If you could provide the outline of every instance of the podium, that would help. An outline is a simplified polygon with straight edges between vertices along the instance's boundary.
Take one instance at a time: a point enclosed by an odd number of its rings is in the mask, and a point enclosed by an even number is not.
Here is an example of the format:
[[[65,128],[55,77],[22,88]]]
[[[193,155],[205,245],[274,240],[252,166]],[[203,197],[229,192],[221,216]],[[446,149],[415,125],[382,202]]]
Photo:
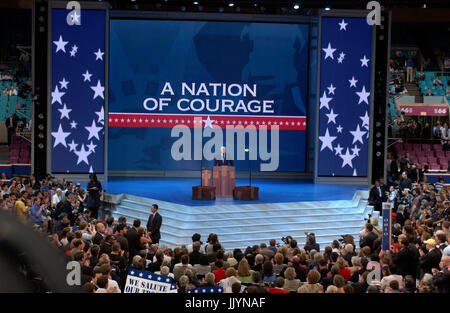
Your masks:
[[[200,186],[196,186],[192,187],[192,199],[195,200],[215,200],[216,198],[216,187],[212,186],[211,174],[211,170],[206,169],[202,169],[201,176],[201,181],[202,185]]]
[[[213,184],[216,189],[216,196],[224,198],[230,197],[229,198],[233,197],[233,191],[235,187],[235,166],[227,166],[213,166]]]

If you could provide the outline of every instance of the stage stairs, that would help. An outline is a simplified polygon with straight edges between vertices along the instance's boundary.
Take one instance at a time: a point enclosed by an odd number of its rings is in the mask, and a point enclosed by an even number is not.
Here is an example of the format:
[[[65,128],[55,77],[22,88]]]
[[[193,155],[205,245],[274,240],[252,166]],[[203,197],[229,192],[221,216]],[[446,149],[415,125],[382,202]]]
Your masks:
[[[281,238],[290,235],[303,247],[305,240],[305,232],[312,232],[316,234],[316,239],[322,248],[330,244],[333,240],[341,238],[341,235],[352,234],[359,243],[357,234],[365,223],[364,218],[373,213],[373,207],[367,204],[368,192],[359,189],[351,200],[299,202],[260,204],[227,205],[207,206],[191,206],[183,205],[125,194],[115,195],[109,195],[109,202],[113,204],[111,211],[116,220],[121,216],[126,216],[128,224],[132,224],[134,219],[139,218],[142,226],[146,226],[150,211],[151,204],[156,203],[160,206],[159,212],[163,217],[163,223],[161,229],[161,244],[172,248],[176,246],[187,245],[192,242],[191,237],[196,232],[200,234],[204,243],[210,233],[216,233],[227,251],[231,251],[235,248],[244,248],[255,244],[268,243],[270,239],[275,239],[282,245]]]

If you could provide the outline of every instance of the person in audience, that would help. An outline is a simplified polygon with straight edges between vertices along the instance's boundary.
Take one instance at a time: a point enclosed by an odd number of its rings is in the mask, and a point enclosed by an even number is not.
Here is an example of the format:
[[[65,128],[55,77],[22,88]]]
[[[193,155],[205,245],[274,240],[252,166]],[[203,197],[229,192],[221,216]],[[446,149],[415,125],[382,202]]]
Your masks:
[[[89,195],[87,204],[88,208],[91,212],[92,216],[96,219],[98,218],[98,212],[100,205],[100,197],[102,190],[102,186],[100,182],[98,180],[96,174],[90,174],[89,177],[90,180],[87,186],[88,195]]]
[[[17,126],[17,119],[14,113],[10,113],[9,118],[5,120],[5,125],[7,129],[7,133],[8,137],[7,136],[8,142],[8,146],[12,146],[11,145],[12,136],[15,134]]]
[[[432,89],[428,89],[427,94],[426,92],[425,96],[434,96],[434,95],[431,90]]]
[[[433,81],[433,85],[436,86],[443,86],[442,82],[439,80],[439,76],[437,75],[436,75],[434,80]]]

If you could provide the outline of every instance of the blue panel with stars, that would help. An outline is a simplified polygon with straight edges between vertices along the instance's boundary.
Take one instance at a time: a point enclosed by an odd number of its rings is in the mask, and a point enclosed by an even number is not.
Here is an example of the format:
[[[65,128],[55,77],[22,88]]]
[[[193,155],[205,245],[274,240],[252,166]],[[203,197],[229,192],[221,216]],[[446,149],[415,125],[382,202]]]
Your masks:
[[[366,177],[368,172],[370,107],[372,48],[372,26],[368,25],[365,18],[340,18],[322,17],[320,87],[318,158],[318,176],[351,176]]]
[[[67,16],[70,11],[61,9],[52,9],[51,52],[51,172],[56,173],[104,173],[104,118],[105,50],[106,12],[102,10],[82,10],[80,18],[81,25],[68,25]]]

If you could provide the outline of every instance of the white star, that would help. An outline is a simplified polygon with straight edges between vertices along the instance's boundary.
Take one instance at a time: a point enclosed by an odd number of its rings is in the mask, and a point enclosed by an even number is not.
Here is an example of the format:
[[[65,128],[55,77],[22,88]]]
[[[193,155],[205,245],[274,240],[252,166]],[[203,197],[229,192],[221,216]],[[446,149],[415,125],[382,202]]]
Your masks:
[[[104,122],[104,109],[102,105],[100,112],[99,110],[99,112],[95,112],[95,113],[98,117],[98,121],[96,122],[101,123],[103,124]]]
[[[328,127],[324,136],[319,136],[319,140],[322,141],[321,151],[325,149],[325,148],[329,148],[332,152],[333,150],[332,142],[338,137],[332,136],[329,135]]]
[[[94,152],[95,154],[95,149],[97,146],[98,145],[94,145],[92,142],[92,140],[89,145],[86,145],[86,146],[89,150],[87,151]]]
[[[71,121],[73,122],[71,124],[70,122],[71,128],[72,129],[76,128],[77,124],[75,121]]]
[[[353,155],[358,156],[359,156],[359,151],[362,150],[358,148],[356,144],[355,144],[354,148],[351,149],[353,154]]]
[[[89,173],[94,173],[92,166],[90,166]]]
[[[72,46],[72,51],[77,52],[78,51],[78,47],[75,45]]]
[[[342,133],[342,132],[343,126],[342,128],[340,124],[337,128],[337,133]]]
[[[82,162],[85,162],[88,166],[89,164],[87,157],[93,152],[86,150],[85,151],[85,147],[83,143],[79,151],[76,151],[75,149],[74,153],[78,156],[77,165]]]
[[[365,127],[363,126],[367,126],[369,125],[369,121],[368,112],[366,111],[364,116],[360,116],[360,118],[363,122],[362,126]]]
[[[90,127],[86,126],[85,128],[89,133],[88,140],[94,137],[99,140],[98,132],[103,128],[101,127],[97,127],[95,123],[95,119],[94,119],[91,126]]]
[[[61,118],[62,120],[65,116],[68,120],[70,119],[69,114],[72,110],[73,109],[67,109],[66,105],[65,103],[62,109],[58,109],[58,110],[61,114],[60,120]]]
[[[323,95],[320,99],[320,106],[319,110],[320,109],[323,107],[327,107],[325,108],[329,109],[329,105],[328,104],[332,99],[333,98],[329,98],[326,96],[326,92],[324,91]]]
[[[61,89],[67,89],[67,86],[69,82],[65,80],[64,76],[62,81],[59,81],[60,86],[61,84]]]
[[[340,24],[340,30],[345,30],[346,32],[346,27],[348,24],[349,23],[345,23],[344,18],[341,23],[338,23],[339,26]]]
[[[72,50],[71,49],[70,54],[71,57],[75,57],[76,53],[76,51]]]
[[[350,87],[354,86],[355,87],[356,87],[356,83],[359,81],[357,79],[356,81],[353,75],[351,80],[349,80],[350,84]]]
[[[62,128],[61,124],[60,124],[57,132],[53,132],[51,133],[54,138],[55,136],[55,141],[53,147],[55,147],[59,144],[61,144],[65,147],[67,147],[66,141],[66,137],[67,137],[72,133],[68,132],[64,132]]]
[[[365,55],[364,55],[363,59],[360,59],[361,63],[362,61],[361,67],[365,66],[368,67],[368,63],[370,60],[371,59],[367,59]]]
[[[58,88],[58,86],[56,86],[54,91],[52,93],[52,104],[56,102],[60,103],[61,104],[62,104],[61,99],[61,97],[66,93],[64,92],[60,92]]]
[[[345,154],[339,154],[340,158],[342,158],[343,162],[341,167],[343,168],[345,165],[349,165],[352,169],[353,168],[352,161],[353,157],[354,159],[355,157],[356,156],[349,153],[349,150],[348,147]]]
[[[97,99],[95,98],[99,96],[103,99],[104,99],[104,94],[103,96],[104,88],[105,87],[101,86],[99,79],[98,82],[96,86],[91,86],[91,88],[94,92],[94,93],[93,99]]]
[[[356,168],[355,167],[353,174],[353,176],[357,176]]]
[[[65,49],[65,45],[69,42],[67,41],[63,41],[61,34],[58,41],[53,41],[54,45],[55,43],[57,47],[56,49],[56,53],[61,50],[65,53],[66,53]]]
[[[89,73],[87,69],[86,73],[82,74],[84,77],[84,81],[91,81],[90,79],[92,75],[92,74]]]
[[[328,118],[328,120],[327,124],[333,122],[335,125],[336,123],[335,118],[340,114],[335,114],[332,108],[330,112],[331,113],[325,114]]]
[[[330,87],[327,87],[328,91],[329,94],[333,94],[334,96],[334,92],[336,88],[336,86],[335,88],[331,82]]]
[[[337,147],[334,148],[335,152],[336,150],[335,154],[337,155],[341,155],[342,153],[343,147],[340,146],[340,144],[338,144]]]
[[[358,141],[362,144],[363,144],[363,141],[362,136],[367,132],[365,131],[361,131],[361,130],[358,123],[357,128],[355,131],[350,131],[354,138],[353,139],[352,145],[353,144]]]
[[[340,59],[341,57],[342,61],[345,57],[345,53],[341,52],[339,56]]]
[[[79,19],[80,15],[77,15],[76,10],[72,15],[72,22],[77,23],[79,23]]]
[[[68,144],[69,148],[70,148],[69,152],[74,151],[75,151],[78,145],[78,144],[75,143],[73,139],[72,138],[72,142]]]
[[[338,57],[340,58],[338,58],[338,63],[342,63],[343,62],[343,58]]]
[[[332,59],[334,59],[333,54],[336,49],[331,48],[331,46],[330,41],[327,48],[322,48],[322,49],[326,54],[324,59],[327,59],[329,57]]]
[[[359,96],[359,100],[358,104],[362,103],[360,102],[366,102],[364,103],[369,104],[368,102],[368,98],[370,94],[370,92],[368,92],[365,90],[365,86],[364,85],[361,91],[362,92],[357,92],[355,93]]]
[[[94,52],[94,53],[96,56],[96,60],[99,60],[97,59],[103,60],[103,58],[102,58],[104,54],[105,53],[101,52],[100,47],[97,52]]]

